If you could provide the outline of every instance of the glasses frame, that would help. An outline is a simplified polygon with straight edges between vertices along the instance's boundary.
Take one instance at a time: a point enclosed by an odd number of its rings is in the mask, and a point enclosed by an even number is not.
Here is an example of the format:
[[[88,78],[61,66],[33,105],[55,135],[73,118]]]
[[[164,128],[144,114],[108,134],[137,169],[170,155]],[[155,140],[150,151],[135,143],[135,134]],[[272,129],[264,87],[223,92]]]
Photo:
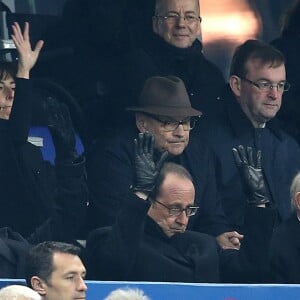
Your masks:
[[[174,13],[173,15],[155,15],[155,18],[162,19],[165,21],[168,21],[174,23],[178,22],[182,17],[186,23],[191,24],[198,21],[202,22],[202,18],[201,16],[183,16]],[[187,18],[191,18],[193,19],[188,20],[190,19]],[[193,18],[191,17],[195,17]]]
[[[255,82],[245,77],[239,77],[240,79],[245,81],[251,84],[256,87],[261,91],[266,92],[272,90],[276,87],[278,92],[284,92],[289,90],[291,86],[291,84],[286,81],[284,82],[284,86],[286,86],[286,88],[280,89],[279,87],[279,83],[272,83],[268,81],[265,82],[271,83],[269,84],[271,85],[267,88],[262,87],[258,82]]]
[[[174,216],[178,217],[179,216],[184,212],[185,212],[187,217],[195,216],[199,208],[199,206],[189,206],[183,209],[183,208],[176,207],[172,207],[168,206],[157,200],[155,200],[150,202],[155,203],[157,203],[166,208],[167,209],[170,216]],[[195,209],[195,212],[191,213],[188,213],[189,208],[190,209]],[[171,211],[175,209],[178,209],[178,213],[175,213]]]
[[[179,126],[182,125],[184,131],[190,131],[195,128],[196,123],[200,117],[201,116],[195,117],[190,117],[188,123],[189,121],[189,125],[190,125],[188,129],[183,126],[185,126],[184,123],[188,121],[183,121],[185,120],[171,122],[171,121],[168,123],[177,123],[176,127],[173,129],[171,129],[169,130],[164,127],[168,121],[161,120],[160,118],[154,115],[146,113],[149,117],[157,121],[163,125],[162,127],[165,132],[172,132],[178,129]]]

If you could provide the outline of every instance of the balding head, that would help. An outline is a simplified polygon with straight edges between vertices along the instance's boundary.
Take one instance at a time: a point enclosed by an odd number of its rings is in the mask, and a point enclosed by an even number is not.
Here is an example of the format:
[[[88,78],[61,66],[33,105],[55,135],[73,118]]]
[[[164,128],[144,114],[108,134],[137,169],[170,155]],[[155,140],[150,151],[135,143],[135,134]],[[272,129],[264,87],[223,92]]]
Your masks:
[[[31,289],[28,287],[20,285],[11,285],[6,287],[5,287],[0,290],[0,300],[40,300],[42,299],[40,295],[35,291]]]

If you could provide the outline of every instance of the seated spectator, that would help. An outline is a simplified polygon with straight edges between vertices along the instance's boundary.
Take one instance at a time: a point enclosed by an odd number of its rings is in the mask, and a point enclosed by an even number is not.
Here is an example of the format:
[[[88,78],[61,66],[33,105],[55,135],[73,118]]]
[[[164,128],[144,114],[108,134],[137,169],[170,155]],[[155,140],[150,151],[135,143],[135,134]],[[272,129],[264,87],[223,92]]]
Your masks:
[[[213,150],[216,158],[216,163],[218,167],[216,171],[216,181],[223,208],[228,221],[234,230],[243,233],[244,227],[244,219],[248,195],[243,186],[231,149],[239,145],[248,146],[262,153],[262,165],[266,182],[267,196],[270,201],[269,205],[276,206],[278,213],[278,222],[287,218],[290,214],[289,195],[289,189],[292,179],[300,168],[300,149],[295,140],[281,129],[276,116],[281,106],[283,94],[289,89],[290,85],[286,80],[286,74],[283,54],[270,45],[258,40],[247,40],[236,49],[232,59],[229,83],[222,99],[223,110],[216,116],[203,116],[198,125],[198,131],[193,133]]]
[[[262,282],[265,278],[268,265],[267,261],[269,246],[274,224],[274,213],[272,209],[258,207],[265,203],[258,199],[249,199],[248,215],[246,219],[247,225],[247,231],[240,250],[229,249],[220,251],[213,236],[187,230],[189,220],[196,214],[199,207],[195,205],[195,190],[192,177],[186,169],[180,165],[168,162],[164,164],[166,152],[154,160],[154,138],[148,133],[140,133],[138,138],[135,142],[135,181],[132,189],[123,200],[122,208],[115,222],[112,227],[96,229],[88,238],[86,250],[86,258],[89,278],[99,280],[159,281],[164,282]]]
[[[0,278],[24,278],[24,267],[27,252],[31,245],[39,243],[46,240],[73,241],[84,222],[87,205],[87,190],[85,176],[85,161],[74,152],[72,124],[68,112],[65,107],[53,102],[48,106],[49,116],[49,124],[57,151],[56,164],[52,171],[56,176],[56,183],[53,189],[46,189],[50,185],[45,185],[50,178],[42,166],[42,161],[39,150],[32,145],[26,142],[30,118],[30,102],[28,73],[36,58],[37,53],[32,53],[28,35],[28,24],[25,25],[24,33],[22,34],[19,25],[15,24],[13,28],[14,32],[13,37],[20,55],[18,75],[23,77],[16,79],[17,83],[16,94],[9,119],[0,119],[0,136],[1,142],[0,146],[1,206],[1,220],[0,239],[1,244],[0,251]],[[13,231],[20,227],[20,234]],[[7,227],[11,226],[13,230]]]
[[[126,288],[120,288],[111,292],[104,300],[149,300],[151,299],[147,297],[142,290],[138,289]]]
[[[231,232],[223,213],[217,193],[215,181],[215,168],[212,154],[205,144],[197,139],[189,140],[190,132],[194,127],[197,119],[201,112],[192,108],[186,89],[182,80],[175,76],[159,77],[154,76],[148,79],[141,94],[138,106],[127,108],[135,113],[135,126],[124,129],[117,135],[111,137],[105,144],[100,137],[87,154],[87,168],[89,187],[91,198],[89,209],[89,229],[113,224],[116,216],[128,192],[129,187],[133,185],[135,176],[134,169],[133,140],[138,133],[151,132],[154,136],[156,141],[155,146],[155,155],[159,156],[162,152],[166,151],[170,154],[168,160],[180,164],[189,170],[194,179],[196,194],[194,203],[202,208],[199,214],[189,225],[190,229],[211,234],[217,237],[219,243],[224,246],[238,247],[241,236],[236,232]]]
[[[25,23],[24,32],[21,31],[19,24],[15,23],[13,27],[13,33],[12,37],[17,48],[19,57],[17,69],[12,63],[0,63],[0,108],[0,118],[7,123],[6,128],[6,138],[2,139],[1,146],[5,159],[1,168],[0,177],[1,199],[0,227],[9,227],[25,236],[29,235],[48,218],[52,215],[57,197],[59,181],[72,178],[80,183],[72,192],[76,198],[82,196],[82,202],[86,201],[86,187],[84,181],[84,159],[78,156],[75,150],[75,140],[73,127],[67,109],[62,105],[52,102],[46,106],[49,128],[51,132],[56,150],[56,167],[52,167],[49,163],[43,160],[40,149],[27,141],[31,119],[33,102],[31,95],[31,89],[30,72],[37,60],[40,51],[43,45],[42,41],[38,42],[32,51],[29,36],[29,24]],[[83,217],[80,212],[78,218]]]
[[[152,35],[145,35],[149,38],[143,41],[138,47],[133,47],[132,51],[127,51],[124,55],[116,58],[119,69],[114,78],[117,82],[118,89],[112,90],[111,100],[111,109],[117,117],[112,121],[123,127],[124,122],[129,122],[129,116],[124,113],[126,106],[132,106],[137,104],[139,95],[145,82],[149,77],[156,76],[166,76],[173,75],[182,79],[186,87],[192,106],[196,109],[200,110],[205,114],[214,114],[218,109],[218,103],[217,98],[220,97],[225,83],[222,72],[210,61],[204,56],[201,42],[199,39],[201,35],[201,21],[199,0],[187,0],[183,1],[175,0],[156,0],[153,10],[154,14],[152,18]],[[98,124],[98,131],[100,135],[102,129]],[[132,14],[128,13],[128,18],[136,15]],[[135,26],[140,26],[135,22]],[[145,26],[140,25],[142,29]]]
[[[41,296],[36,292],[28,287],[20,285],[11,285],[6,287],[5,287],[0,290],[0,300],[41,300]]]
[[[300,78],[299,74],[300,62],[299,56],[300,46],[300,41],[299,37],[300,31],[300,0],[294,0],[283,16],[283,19],[281,31],[281,35],[270,43],[284,54],[286,63],[287,80],[291,83],[291,87],[289,91],[284,94],[284,101],[282,102],[282,106],[278,114],[278,118],[281,120],[283,128],[290,134],[300,143],[300,109],[299,105],[300,95]]]
[[[66,300],[81,299],[85,299],[87,287],[84,281],[86,270],[79,256],[80,250],[78,247],[70,244],[55,242],[45,242],[35,246],[30,250],[27,263],[26,279],[27,285],[40,294],[41,298],[44,300],[55,300],[62,299]]]
[[[299,247],[300,217],[300,172],[295,177],[291,185],[290,193],[291,199],[292,213],[290,217],[275,230],[271,246],[271,271],[270,273],[272,282],[290,284],[300,284],[300,273],[299,262],[300,256]]]

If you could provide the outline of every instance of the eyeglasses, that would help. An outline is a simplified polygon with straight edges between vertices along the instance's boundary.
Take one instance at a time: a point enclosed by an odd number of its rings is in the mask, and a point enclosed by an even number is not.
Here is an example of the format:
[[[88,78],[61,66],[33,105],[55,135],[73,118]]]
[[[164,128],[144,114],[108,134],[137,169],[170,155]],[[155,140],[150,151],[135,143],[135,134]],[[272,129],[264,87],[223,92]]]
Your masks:
[[[190,24],[195,22],[198,21],[202,22],[202,20],[201,16],[189,15],[189,14],[182,16],[181,16],[177,13],[170,13],[164,16],[160,15],[157,15],[154,17],[159,18],[164,20],[167,22],[171,23],[175,23],[179,22],[182,17],[186,23]]]
[[[197,206],[189,206],[184,209],[179,207],[173,206],[168,206],[164,204],[157,200],[156,200],[152,202],[155,202],[161,205],[167,209],[170,216],[179,216],[184,212],[185,212],[187,217],[189,217],[194,216],[197,212],[199,207]]]
[[[156,116],[155,115],[147,114],[149,117],[161,123],[161,126],[164,131],[167,132],[175,131],[181,124],[182,126],[184,131],[189,131],[193,129],[194,128],[197,121],[200,116],[198,117],[188,118],[184,120],[178,121],[173,121],[163,120]]]
[[[255,82],[243,77],[240,77],[240,79],[245,81],[253,85],[263,92],[266,92],[271,90],[275,88],[277,88],[277,91],[282,92],[287,91],[289,90],[291,86],[288,82],[284,81],[277,83],[273,83],[269,81],[263,80],[262,80]]]

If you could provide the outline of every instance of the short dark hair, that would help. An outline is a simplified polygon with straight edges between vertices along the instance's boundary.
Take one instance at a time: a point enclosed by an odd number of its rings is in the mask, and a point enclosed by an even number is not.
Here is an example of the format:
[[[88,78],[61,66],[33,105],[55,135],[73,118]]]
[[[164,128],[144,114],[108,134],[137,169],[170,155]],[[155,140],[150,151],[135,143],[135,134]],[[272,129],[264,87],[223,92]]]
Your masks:
[[[245,77],[248,71],[246,68],[246,63],[251,59],[256,59],[261,61],[262,65],[267,65],[268,63],[270,67],[277,67],[285,63],[284,57],[282,53],[274,47],[266,43],[259,40],[252,40],[250,39],[245,42],[236,48],[232,60],[231,64],[230,75],[235,75],[241,77]]]
[[[6,79],[9,74],[12,78],[15,78],[17,72],[17,68],[16,64],[12,62],[0,61],[0,79]]]
[[[49,280],[54,269],[53,262],[53,257],[54,253],[65,253],[73,255],[80,255],[80,248],[74,245],[66,243],[53,241],[47,241],[36,245],[30,249],[27,259],[26,266],[26,277],[25,277],[27,285],[32,288],[31,283],[31,278],[34,276],[38,276],[46,282]]]
[[[155,202],[156,197],[159,195],[160,189],[167,175],[171,173],[183,178],[187,179],[193,182],[192,176],[191,175],[186,168],[185,168],[181,165],[171,162],[166,162],[161,169],[157,178],[154,190],[153,191],[150,196]]]

